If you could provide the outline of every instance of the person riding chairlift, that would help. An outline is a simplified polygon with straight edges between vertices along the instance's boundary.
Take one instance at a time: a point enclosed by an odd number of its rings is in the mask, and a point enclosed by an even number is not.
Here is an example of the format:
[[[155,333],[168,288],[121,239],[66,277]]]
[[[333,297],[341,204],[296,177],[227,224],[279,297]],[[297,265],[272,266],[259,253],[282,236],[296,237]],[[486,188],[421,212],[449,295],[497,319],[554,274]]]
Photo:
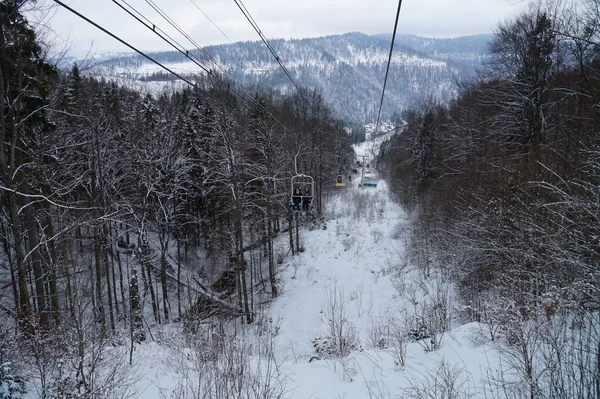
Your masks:
[[[293,192],[292,199],[293,204],[293,208],[294,210],[298,210],[300,209],[300,205],[302,201],[302,191],[300,187],[296,187]]]
[[[312,195],[311,191],[310,186],[306,185],[304,192],[304,196],[302,198],[302,206],[304,211],[308,211],[310,204],[311,206],[312,199]]]

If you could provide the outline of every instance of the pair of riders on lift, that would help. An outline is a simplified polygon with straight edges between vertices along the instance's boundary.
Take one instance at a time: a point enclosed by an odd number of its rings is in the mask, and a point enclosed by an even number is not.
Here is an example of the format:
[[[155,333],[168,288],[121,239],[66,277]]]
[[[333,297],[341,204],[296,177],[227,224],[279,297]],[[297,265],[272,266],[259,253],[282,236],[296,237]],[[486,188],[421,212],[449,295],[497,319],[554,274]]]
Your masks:
[[[292,196],[293,208],[295,210],[299,210],[302,204],[302,211],[308,211],[312,201],[312,195],[311,191],[310,186],[306,185],[303,191],[299,186],[295,188]]]

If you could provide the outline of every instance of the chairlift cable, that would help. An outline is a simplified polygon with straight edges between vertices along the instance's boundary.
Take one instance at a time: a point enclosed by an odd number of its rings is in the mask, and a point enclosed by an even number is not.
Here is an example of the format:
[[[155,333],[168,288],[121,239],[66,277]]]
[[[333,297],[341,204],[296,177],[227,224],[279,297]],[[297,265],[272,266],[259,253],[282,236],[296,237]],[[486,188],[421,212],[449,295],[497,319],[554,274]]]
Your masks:
[[[165,70],[178,78],[193,87],[197,87],[197,84],[192,82],[181,75],[173,71],[164,65],[147,54],[143,52],[100,25],[88,18],[59,0],[52,0],[57,4],[61,6],[93,26],[107,34],[126,46],[159,66]]]
[[[227,83],[220,79],[208,68],[200,63],[199,59],[188,52],[183,45],[182,45],[168,35],[154,23],[153,23],[146,17],[132,6],[125,0],[121,0],[131,8],[133,12],[127,9],[116,0],[111,0],[129,14],[136,20],[141,23],[174,48],[184,56],[189,59],[197,65],[211,77],[226,87]],[[199,48],[198,44],[166,14],[157,5],[155,9],[165,19],[170,22],[172,26],[176,29],[201,51],[202,51],[240,87],[245,93],[248,99],[264,111],[286,131],[291,133],[291,130],[286,126],[266,108],[256,100],[252,94],[245,88],[243,84],[236,79],[207,52]],[[239,93],[236,89],[229,87],[233,94],[243,100],[247,99],[244,95]],[[148,22],[141,21],[142,18]],[[139,17],[133,14],[134,11]]]
[[[399,0],[397,11],[391,43],[386,70],[382,92],[376,124],[373,134],[377,133],[380,122],[381,115],[384,98],[386,87],[392,56],[394,45],[397,29],[402,2],[402,0]]]
[[[221,33],[232,45],[233,43],[233,42],[223,30],[206,14],[197,4],[194,0],[190,0],[193,5],[213,24]]]
[[[190,0],[193,5],[198,9],[211,24],[225,37],[230,44],[235,45],[235,44],[231,38],[218,26],[194,0]],[[261,70],[261,68],[252,61],[249,61],[256,70]]]
[[[234,76],[209,53],[203,48],[171,18],[152,0],[145,0],[155,11],[192,44],[195,48],[201,52],[217,67],[234,82],[235,82],[248,97],[249,101],[255,104],[288,132],[292,132],[286,126],[273,115],[270,111],[254,98],[253,94]],[[234,89],[230,89],[244,101],[244,95],[239,95]],[[191,60],[189,53],[186,51],[184,55]],[[195,3],[193,4],[206,15]],[[216,76],[212,76],[219,81]],[[127,0],[120,0],[125,2]],[[220,83],[224,84],[226,83],[222,82]],[[185,48],[181,45],[182,48]]]
[[[301,90],[281,60],[268,40],[265,36],[260,29],[258,25],[242,2],[242,0],[234,0],[234,1],[242,13],[246,18],[257,33],[263,42],[266,46],[289,79],[296,89],[302,98],[304,98],[303,94]]]

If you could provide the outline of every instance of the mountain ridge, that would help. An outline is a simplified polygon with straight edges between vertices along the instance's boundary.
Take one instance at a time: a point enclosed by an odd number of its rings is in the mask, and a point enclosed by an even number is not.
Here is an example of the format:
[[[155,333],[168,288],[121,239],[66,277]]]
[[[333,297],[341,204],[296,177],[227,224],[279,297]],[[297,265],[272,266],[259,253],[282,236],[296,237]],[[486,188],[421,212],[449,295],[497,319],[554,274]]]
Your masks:
[[[270,43],[296,82],[301,86],[319,91],[332,109],[335,117],[347,123],[367,123],[376,119],[389,51],[391,35],[369,35],[359,32],[349,32],[344,34],[298,39],[271,39]],[[487,56],[486,43],[491,39],[492,35],[475,35],[449,39],[422,38],[415,35],[398,35],[393,52],[382,116],[386,118],[398,117],[403,110],[429,97],[445,103],[455,97],[457,92],[457,82],[473,77],[476,69]],[[212,45],[188,52],[200,63],[213,71],[229,76],[251,90],[266,89],[285,94],[291,94],[295,89],[266,47],[259,41],[244,41],[231,44]],[[173,80],[161,68],[140,55],[127,53],[96,60],[90,73],[106,77],[118,77],[138,81],[165,81]],[[177,51],[151,52],[153,58],[177,72],[187,76],[206,75],[196,64]]]

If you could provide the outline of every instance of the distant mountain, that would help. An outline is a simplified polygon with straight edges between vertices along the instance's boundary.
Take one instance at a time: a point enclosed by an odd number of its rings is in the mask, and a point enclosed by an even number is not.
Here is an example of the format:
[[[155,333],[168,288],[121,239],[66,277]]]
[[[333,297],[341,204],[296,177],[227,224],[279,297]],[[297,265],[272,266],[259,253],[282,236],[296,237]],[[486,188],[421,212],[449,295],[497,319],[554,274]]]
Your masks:
[[[301,86],[319,91],[334,110],[335,116],[349,123],[366,123],[376,120],[390,46],[391,35],[379,35],[371,36],[360,33],[347,34],[305,39],[286,40],[280,39],[269,41],[297,83]],[[431,97],[447,102],[456,95],[456,82],[474,77],[475,69],[487,56],[487,44],[492,35],[480,35],[449,39],[432,39],[409,35],[398,35],[396,41],[390,68],[382,117],[387,119],[419,101]],[[224,74],[223,67],[228,75],[248,88],[269,88],[281,93],[292,93],[294,87],[262,42],[239,42],[234,44],[210,46],[189,52],[211,70]],[[97,60],[92,70],[93,74],[132,80],[136,82],[153,82],[152,85],[161,87],[175,79],[159,67],[138,54],[113,55]],[[152,57],[177,72],[186,76],[205,74],[198,65],[177,52],[152,53]]]

